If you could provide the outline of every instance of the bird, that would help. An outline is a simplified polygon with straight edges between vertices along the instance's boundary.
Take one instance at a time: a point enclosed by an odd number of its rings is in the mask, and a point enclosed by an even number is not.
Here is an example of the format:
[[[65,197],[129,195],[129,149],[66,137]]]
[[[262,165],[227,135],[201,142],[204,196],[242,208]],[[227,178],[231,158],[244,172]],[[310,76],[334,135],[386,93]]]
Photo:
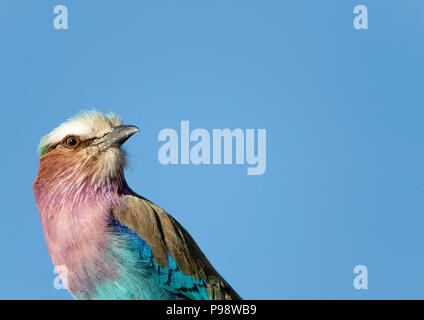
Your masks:
[[[37,175],[32,187],[48,251],[55,268],[62,268],[59,277],[74,299],[91,300],[238,300],[242,299],[215,269],[190,235],[179,222],[164,210],[151,201],[137,194],[128,186],[124,174],[126,163],[126,153],[121,146],[139,130],[137,126],[123,124],[122,118],[114,113],[103,113],[95,109],[83,111],[67,119],[56,128],[42,138],[38,147],[39,163]]]

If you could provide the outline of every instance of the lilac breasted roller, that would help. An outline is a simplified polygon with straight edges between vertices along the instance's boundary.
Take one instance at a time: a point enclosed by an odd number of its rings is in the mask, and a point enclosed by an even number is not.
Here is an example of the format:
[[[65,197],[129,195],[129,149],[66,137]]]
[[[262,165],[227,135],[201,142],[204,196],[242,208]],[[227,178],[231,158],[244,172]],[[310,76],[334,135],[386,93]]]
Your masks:
[[[121,145],[139,129],[135,126],[123,125],[121,119],[114,114],[106,114],[96,111],[86,111],[66,121],[42,139],[39,146],[39,169],[33,188],[48,250],[54,265],[67,271],[60,275],[72,296],[77,299],[242,299],[216,271],[189,234],[173,217],[152,202],[132,191],[124,177],[126,157]]]

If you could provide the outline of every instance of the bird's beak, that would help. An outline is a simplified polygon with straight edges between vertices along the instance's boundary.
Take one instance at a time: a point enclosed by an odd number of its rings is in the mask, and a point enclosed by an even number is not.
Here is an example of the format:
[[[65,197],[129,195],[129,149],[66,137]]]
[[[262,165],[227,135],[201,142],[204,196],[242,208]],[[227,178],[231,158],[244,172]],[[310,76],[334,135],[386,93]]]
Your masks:
[[[111,147],[115,147],[119,148],[122,144],[134,134],[140,130],[136,126],[128,125],[121,125],[115,127],[105,136],[96,143],[101,151],[103,151]]]

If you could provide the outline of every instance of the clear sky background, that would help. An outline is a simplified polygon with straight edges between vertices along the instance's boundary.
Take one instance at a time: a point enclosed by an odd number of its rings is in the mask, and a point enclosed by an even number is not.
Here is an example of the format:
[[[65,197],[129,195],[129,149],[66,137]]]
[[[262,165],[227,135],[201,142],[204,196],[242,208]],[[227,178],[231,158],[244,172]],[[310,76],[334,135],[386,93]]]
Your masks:
[[[125,175],[132,188],[173,214],[192,235],[216,268],[243,297],[249,299],[409,299],[424,298],[423,170],[424,158],[423,144],[424,4],[421,0],[395,1],[218,0],[102,1],[42,1],[2,0],[0,4],[0,92],[2,152],[1,161],[0,299],[71,299],[67,291],[53,288],[55,275],[45,244],[31,187],[38,168],[36,148],[40,138],[70,116],[85,108],[113,111],[123,116],[126,123],[139,126],[142,130],[126,144],[131,160]],[[181,120],[189,120],[191,128],[267,129],[267,170],[263,176],[248,176],[244,165],[161,165],[157,159],[159,131],[165,128],[179,129]],[[353,28],[353,7],[359,4],[368,5],[369,30],[358,31]],[[53,7],[58,4],[67,5],[69,12],[69,30],[55,30],[53,26]],[[358,263],[368,267],[368,290],[355,290],[353,269]]]

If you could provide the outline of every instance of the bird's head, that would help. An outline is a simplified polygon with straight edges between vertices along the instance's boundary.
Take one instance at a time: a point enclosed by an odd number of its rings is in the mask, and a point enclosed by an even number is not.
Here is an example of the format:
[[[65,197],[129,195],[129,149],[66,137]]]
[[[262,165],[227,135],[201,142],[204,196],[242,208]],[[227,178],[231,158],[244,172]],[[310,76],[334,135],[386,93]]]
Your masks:
[[[40,157],[40,164],[38,174],[34,186],[51,191],[57,190],[61,192],[65,190],[74,193],[90,186],[97,187],[110,184],[114,181],[123,181],[123,171],[126,161],[125,153],[121,148],[122,144],[135,133],[139,131],[137,127],[129,125],[122,125],[122,120],[114,114],[104,114],[98,111],[86,111],[64,122],[51,132],[42,138],[38,150]]]

